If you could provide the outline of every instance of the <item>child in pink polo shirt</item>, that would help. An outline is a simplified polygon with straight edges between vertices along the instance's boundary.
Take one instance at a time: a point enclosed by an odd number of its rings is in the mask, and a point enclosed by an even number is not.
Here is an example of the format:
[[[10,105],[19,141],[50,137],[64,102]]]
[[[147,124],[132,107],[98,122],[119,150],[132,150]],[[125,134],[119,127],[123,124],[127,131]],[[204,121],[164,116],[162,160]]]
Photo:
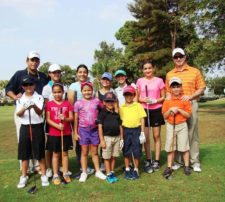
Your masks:
[[[100,100],[92,97],[93,93],[93,87],[92,83],[88,82],[81,83],[81,90],[83,99],[77,101],[74,106],[75,118],[74,127],[75,139],[78,140],[81,146],[81,162],[82,172],[79,181],[81,182],[85,182],[88,176],[87,171],[87,163],[88,159],[89,147],[91,150],[93,163],[96,171],[95,176],[98,178],[105,180],[106,176],[101,172],[99,167],[98,146],[100,142],[98,131],[98,128],[96,123],[99,111],[99,109],[103,107]]]
[[[138,96],[137,96],[140,103],[141,103],[148,115],[145,121],[145,129],[146,141],[145,145],[146,161],[144,169],[146,173],[151,173],[160,169],[160,163],[161,141],[160,137],[161,125],[165,124],[163,116],[161,111],[162,107],[162,103],[165,97],[165,85],[162,79],[154,75],[155,70],[155,66],[152,61],[148,60],[143,62],[141,67],[143,72],[144,77],[138,79],[136,84],[137,88]],[[152,127],[154,143],[155,143],[155,160],[151,159],[150,142],[150,127]]]

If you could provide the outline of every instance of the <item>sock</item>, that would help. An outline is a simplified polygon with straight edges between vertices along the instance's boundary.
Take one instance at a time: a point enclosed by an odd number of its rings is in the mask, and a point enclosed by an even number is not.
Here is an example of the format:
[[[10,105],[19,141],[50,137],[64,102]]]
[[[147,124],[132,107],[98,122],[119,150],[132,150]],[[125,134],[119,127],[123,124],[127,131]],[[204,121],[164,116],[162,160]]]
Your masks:
[[[133,168],[135,169],[133,170],[138,172],[138,168]]]
[[[127,171],[130,171],[130,168],[129,167],[124,169]]]
[[[53,177],[54,178],[59,177],[58,174],[54,174]]]

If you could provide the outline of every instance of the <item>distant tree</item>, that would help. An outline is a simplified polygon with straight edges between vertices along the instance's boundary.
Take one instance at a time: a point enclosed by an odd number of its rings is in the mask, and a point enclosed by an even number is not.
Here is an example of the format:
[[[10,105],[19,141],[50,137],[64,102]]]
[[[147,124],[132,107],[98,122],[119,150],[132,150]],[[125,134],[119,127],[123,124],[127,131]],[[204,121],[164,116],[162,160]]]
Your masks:
[[[225,77],[216,77],[218,78],[211,79],[207,81],[207,83],[210,89],[213,90],[216,95],[222,95],[224,94],[225,84]]]
[[[166,72],[172,67],[171,56],[171,51],[175,46],[186,47],[191,39],[198,39],[193,25],[188,23],[188,21],[184,18],[182,18],[182,12],[180,11],[174,14],[169,13],[167,4],[165,0],[134,0],[134,3],[129,4],[128,8],[131,13],[136,20],[137,21],[130,21],[126,22],[124,26],[115,34],[116,38],[121,41],[122,44],[125,45],[125,51],[124,62],[132,66],[128,67],[133,71],[134,74],[138,76],[139,71],[138,69],[140,62],[146,59],[151,59],[156,62],[157,70],[157,74],[162,77],[165,77]]]
[[[6,89],[5,88],[9,81],[7,80],[0,80],[0,90]]]

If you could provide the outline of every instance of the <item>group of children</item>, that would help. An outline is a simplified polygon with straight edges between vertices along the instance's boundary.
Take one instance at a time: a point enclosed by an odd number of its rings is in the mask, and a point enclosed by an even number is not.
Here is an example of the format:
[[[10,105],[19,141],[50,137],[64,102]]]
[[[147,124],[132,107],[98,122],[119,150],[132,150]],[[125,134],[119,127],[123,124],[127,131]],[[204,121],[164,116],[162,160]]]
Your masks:
[[[53,175],[52,180],[55,185],[62,183],[59,176],[59,168],[62,164],[62,177],[67,183],[71,182],[70,173],[68,166],[68,153],[73,147],[72,132],[76,141],[76,150],[78,162],[81,167],[81,173],[79,177],[79,182],[85,182],[88,177],[88,155],[90,150],[96,177],[111,183],[119,181],[114,172],[116,160],[122,150],[124,156],[125,168],[125,178],[131,180],[139,179],[139,173],[138,169],[142,152],[142,144],[149,140],[145,133],[146,121],[149,118],[143,106],[138,101],[137,89],[132,85],[126,84],[126,72],[121,69],[114,73],[119,85],[114,91],[111,87],[112,77],[111,73],[106,72],[102,75],[101,80],[102,88],[96,93],[94,93],[94,88],[92,83],[88,81],[88,68],[84,65],[80,65],[77,69],[77,75],[78,81],[69,87],[68,96],[68,100],[66,99],[65,88],[60,81],[61,70],[59,65],[54,64],[49,67],[49,75],[51,80],[43,90],[43,97],[35,92],[35,81],[29,77],[23,79],[22,86],[25,92],[21,98],[17,102],[17,114],[20,118],[21,123],[18,154],[18,158],[22,161],[22,176],[17,187],[22,188],[26,186],[28,180],[27,171],[29,159],[35,159],[39,161],[41,170],[41,176],[42,186],[48,186],[49,184],[46,174],[45,149],[47,150],[47,167],[53,170]],[[170,80],[170,99],[165,100],[162,107],[162,113],[167,123],[167,133],[165,150],[168,152],[168,167],[163,174],[166,177],[172,174],[172,167],[175,149],[182,152],[185,164],[184,171],[186,175],[190,175],[189,162],[189,148],[187,127],[186,120],[190,117],[191,111],[191,104],[187,101],[181,101],[182,93],[182,84],[180,79],[175,77]],[[102,150],[100,155],[104,162],[106,175],[100,170],[99,150],[98,152],[99,145]],[[43,108],[45,112],[46,126],[46,131],[44,132]],[[45,145],[45,133],[47,133],[46,148]],[[130,168],[130,162],[133,162],[133,169]]]

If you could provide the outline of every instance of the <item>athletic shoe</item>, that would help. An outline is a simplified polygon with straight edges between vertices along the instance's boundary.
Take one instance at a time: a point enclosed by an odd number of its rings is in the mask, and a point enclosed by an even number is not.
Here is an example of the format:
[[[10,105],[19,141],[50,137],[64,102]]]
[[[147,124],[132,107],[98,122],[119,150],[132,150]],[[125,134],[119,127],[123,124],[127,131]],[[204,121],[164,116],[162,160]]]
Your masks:
[[[115,183],[114,182],[113,178],[112,173],[108,175],[107,174],[106,181],[111,184],[111,183]]]
[[[17,186],[18,189],[23,188],[25,187],[28,181],[28,176],[20,176],[20,180]]]
[[[191,170],[189,166],[185,166],[184,169],[184,174],[186,175],[190,175],[191,174]]]
[[[42,175],[41,178],[42,186],[49,186],[49,184],[48,177],[46,175]]]
[[[59,170],[62,174],[63,172],[63,167],[60,167]],[[68,170],[67,173],[68,175],[72,175],[72,172]]]
[[[63,175],[63,177],[66,183],[70,183],[71,181],[70,175],[67,173]]]
[[[52,171],[51,167],[50,169],[49,167],[46,171],[46,176],[49,178],[51,178],[53,174]]]
[[[149,174],[154,172],[154,170],[153,169],[150,161],[145,161],[144,170],[146,173],[150,173]]]
[[[100,179],[105,180],[106,179],[106,175],[104,175],[100,170],[96,172],[95,171],[95,176]]]
[[[163,178],[164,177],[167,179],[172,175],[173,171],[174,170],[168,167],[164,170],[163,174]]]
[[[105,167],[104,163],[101,163],[100,170],[100,171],[105,172],[106,170],[105,171]]]
[[[158,161],[153,161],[152,166],[151,166],[154,171],[158,171],[160,169],[160,165]]]
[[[202,171],[200,167],[200,164],[199,163],[195,163],[192,167],[193,167],[193,171],[196,172],[201,172]]]
[[[131,170],[127,171],[125,169],[125,179],[129,180],[133,180],[133,175]]]
[[[87,174],[90,175],[94,173],[96,171],[92,168],[88,167],[87,170]]]
[[[87,180],[88,174],[84,172],[82,172],[80,176],[79,182],[85,182]]]
[[[111,174],[111,175],[113,179],[113,182],[118,182],[119,180],[115,175],[113,171]]]
[[[71,177],[74,179],[79,180],[82,172],[82,170],[80,170]]]
[[[135,180],[139,178],[139,175],[137,170],[134,170],[133,173],[133,179]]]
[[[59,176],[53,176],[52,180],[54,185],[58,185],[62,183],[61,182]]]
[[[175,162],[172,167],[173,170],[177,170],[181,168],[183,165],[179,163],[177,163]]]

